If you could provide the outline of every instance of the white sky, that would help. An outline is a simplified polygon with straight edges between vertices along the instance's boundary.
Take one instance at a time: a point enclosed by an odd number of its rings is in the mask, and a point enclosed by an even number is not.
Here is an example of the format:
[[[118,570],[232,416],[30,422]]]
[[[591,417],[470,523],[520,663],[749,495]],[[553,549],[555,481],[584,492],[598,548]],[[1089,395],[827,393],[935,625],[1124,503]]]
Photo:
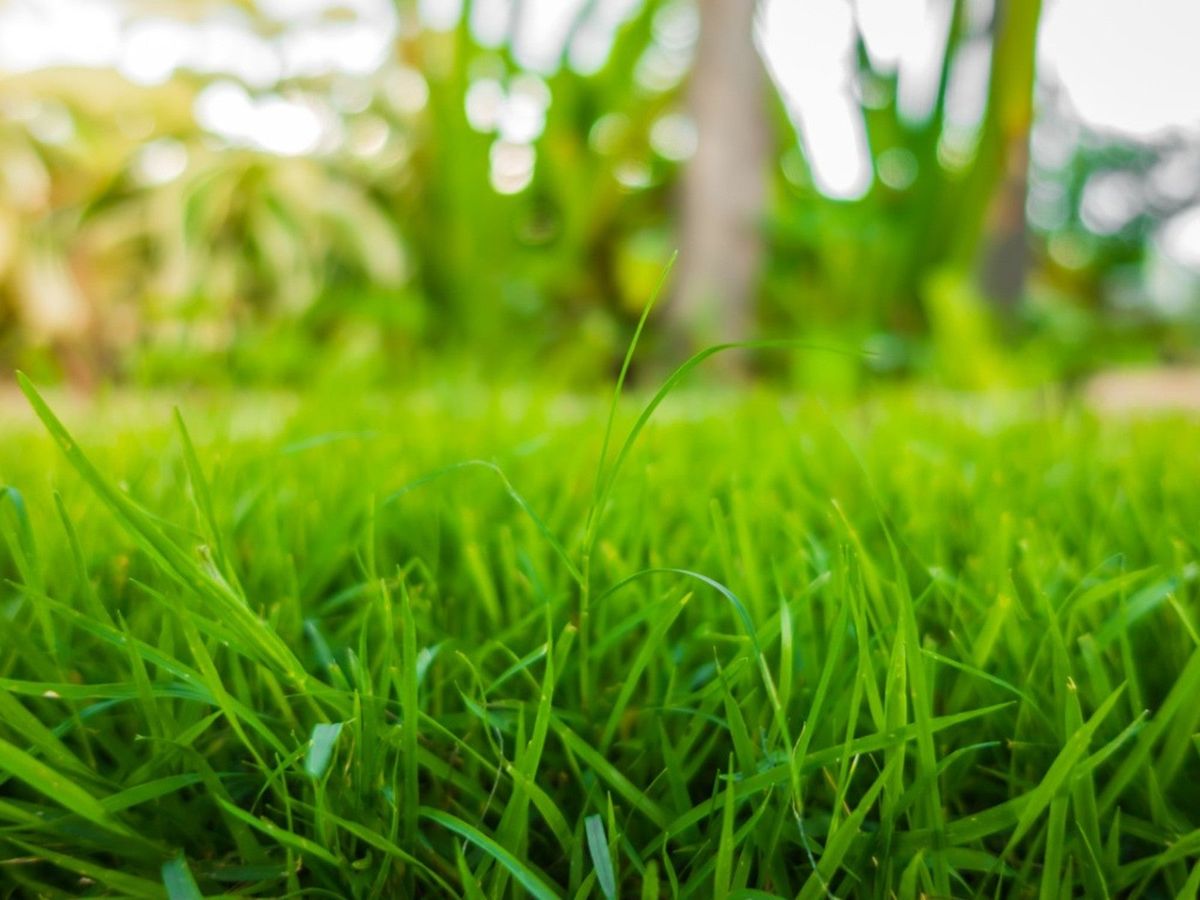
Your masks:
[[[280,153],[308,153],[320,146],[325,122],[314,109],[268,92],[279,76],[331,72],[368,74],[386,58],[397,22],[390,0],[260,0],[260,8],[287,26],[273,42],[252,34],[242,14],[229,8],[190,21],[144,12],[130,18],[123,0],[0,0],[0,70],[23,71],[55,65],[114,66],[134,82],[161,83],[178,67],[232,76],[202,93],[196,112],[202,125],[228,139]],[[874,65],[898,73],[901,113],[918,120],[930,109],[952,0],[763,0],[758,39],[772,75],[781,88],[820,190],[831,197],[852,199],[866,192],[874,176],[852,81],[854,28],[856,17]],[[1060,84],[1070,111],[1092,130],[1139,141],[1179,132],[1200,142],[1200,0],[1046,0],[1038,53],[1040,77]],[[586,0],[526,0],[513,48],[518,60],[532,72],[553,71],[570,22]],[[987,42],[979,39],[958,61],[948,106],[952,125],[968,135],[982,108],[989,59]],[[593,69],[606,55],[616,27],[638,6],[639,0],[599,0],[595,14],[568,50],[573,65]],[[484,42],[500,40],[508,27],[512,0],[475,0],[472,26]],[[462,0],[419,0],[420,15],[432,27],[449,27],[461,14]],[[986,23],[993,0],[969,0],[972,18]],[[321,22],[320,15],[333,5],[355,11],[356,16]],[[661,77],[670,77],[672,62],[657,59]],[[506,165],[520,154],[501,149],[499,156]],[[266,93],[254,97],[240,83]],[[512,120],[521,110],[498,111]]]

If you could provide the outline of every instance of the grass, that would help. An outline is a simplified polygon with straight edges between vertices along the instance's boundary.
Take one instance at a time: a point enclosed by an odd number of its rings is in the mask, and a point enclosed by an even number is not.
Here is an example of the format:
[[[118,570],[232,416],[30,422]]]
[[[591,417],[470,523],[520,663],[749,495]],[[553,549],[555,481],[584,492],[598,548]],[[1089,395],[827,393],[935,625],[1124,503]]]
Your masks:
[[[246,896],[947,897],[1195,897],[1200,881],[1200,648],[1197,625],[1200,423],[1179,419],[1104,422],[1062,402],[929,400],[898,393],[837,410],[779,395],[672,395],[649,420],[622,404],[609,439],[606,403],[535,392],[445,391],[399,398],[310,397],[290,403],[196,397],[176,422],[162,404],[48,405],[30,390],[36,414],[10,420],[0,448],[0,743],[0,896]]]

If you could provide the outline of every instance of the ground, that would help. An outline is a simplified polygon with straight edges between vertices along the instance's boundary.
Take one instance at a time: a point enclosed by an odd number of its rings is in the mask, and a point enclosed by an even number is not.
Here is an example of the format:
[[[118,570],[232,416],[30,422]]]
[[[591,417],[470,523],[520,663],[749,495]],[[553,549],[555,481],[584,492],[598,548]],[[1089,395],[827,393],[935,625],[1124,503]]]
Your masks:
[[[9,409],[1,453],[0,562],[0,890],[11,896],[72,894],[191,897],[201,894],[731,896],[749,889],[780,896],[1194,896],[1200,879],[1198,559],[1200,422],[1181,415],[1115,418],[1051,396],[969,399],[896,391],[844,406],[761,391],[743,395],[673,394],[627,444],[645,397],[621,404],[604,459],[606,401],[547,392],[450,388],[403,396],[51,398],[41,417]]]

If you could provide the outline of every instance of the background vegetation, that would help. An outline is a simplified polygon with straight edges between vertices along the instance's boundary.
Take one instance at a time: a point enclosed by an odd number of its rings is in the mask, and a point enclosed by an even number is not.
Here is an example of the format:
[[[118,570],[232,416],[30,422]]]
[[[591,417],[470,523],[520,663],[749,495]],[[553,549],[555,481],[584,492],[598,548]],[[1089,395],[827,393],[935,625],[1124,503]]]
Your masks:
[[[494,372],[539,360],[571,383],[606,376],[673,249],[683,254],[665,321],[665,354],[718,337],[830,337],[870,352],[860,362],[790,373],[831,386],[879,375],[931,373],[958,385],[1077,376],[1121,359],[1190,361],[1197,322],[1196,279],[1157,251],[1150,237],[1163,220],[1191,203],[1186,146],[1170,135],[1136,145],[1080,130],[1053,100],[1056,85],[1038,80],[1035,53],[1040,1],[952,2],[930,112],[915,119],[898,96],[898,72],[874,62],[859,34],[855,101],[866,130],[871,178],[861,197],[834,198],[816,182],[788,104],[764,71],[752,38],[752,5],[720,2],[649,1],[629,4],[585,3],[537,72],[520,62],[521,3],[485,35],[477,24],[490,4],[472,4],[435,30],[412,3],[396,3],[394,37],[370,71],[277,66],[265,76],[185,66],[133,81],[119,70],[42,69],[4,77],[0,94],[0,354],[5,364],[76,380],[303,382],[334,366],[372,380],[401,377],[431,355]],[[333,7],[300,25],[272,7],[211,2],[129,13],[127,29],[174,12],[193,29],[221,22],[285,60],[289,41],[306,28],[335,30],[354,21],[354,8]],[[282,104],[320,120],[319,136],[297,150],[283,134],[252,137],[213,132],[211,108],[223,102],[265,119]],[[975,118],[962,121],[965,59],[990,58]],[[1110,221],[1087,220],[1085,192],[1107,185],[1131,209]],[[581,63],[578,45],[596,33],[612,35],[611,48]],[[1035,126],[1055,165],[1028,150]]]

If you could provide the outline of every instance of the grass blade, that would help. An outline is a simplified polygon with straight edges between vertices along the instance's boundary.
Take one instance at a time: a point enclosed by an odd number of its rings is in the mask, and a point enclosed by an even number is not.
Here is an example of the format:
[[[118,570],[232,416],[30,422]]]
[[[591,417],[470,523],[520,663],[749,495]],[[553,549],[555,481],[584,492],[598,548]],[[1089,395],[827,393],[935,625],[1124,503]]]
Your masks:
[[[514,878],[537,900],[557,900],[557,894],[547,883],[542,876],[535,872],[481,831],[449,813],[439,810],[426,807],[420,807],[420,817],[446,828],[472,843],[490,856],[511,873]]]
[[[203,896],[188,866],[186,859],[183,854],[178,854],[163,864],[161,868],[163,882],[169,900],[203,900]]]
[[[598,882],[606,900],[615,900],[617,893],[612,860],[609,850],[603,819],[599,814],[587,816],[585,822],[586,839]]]

